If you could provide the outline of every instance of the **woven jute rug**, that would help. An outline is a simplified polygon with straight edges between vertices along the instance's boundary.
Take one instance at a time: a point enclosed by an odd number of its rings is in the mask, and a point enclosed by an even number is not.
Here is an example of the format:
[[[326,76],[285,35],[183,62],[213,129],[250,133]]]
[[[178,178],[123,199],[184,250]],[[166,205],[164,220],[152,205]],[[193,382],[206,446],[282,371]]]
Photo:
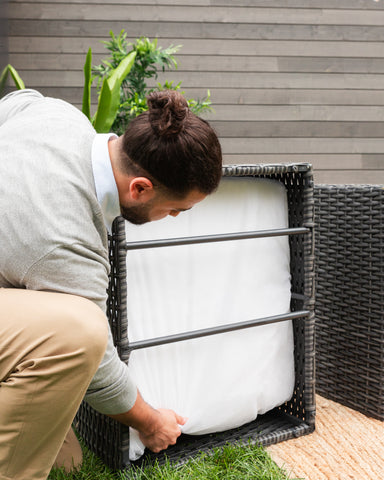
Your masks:
[[[356,411],[324,398],[316,396],[316,431],[309,435],[270,446],[267,450],[275,462],[286,470],[292,479],[298,478],[308,480],[384,480],[384,422],[370,418]]]

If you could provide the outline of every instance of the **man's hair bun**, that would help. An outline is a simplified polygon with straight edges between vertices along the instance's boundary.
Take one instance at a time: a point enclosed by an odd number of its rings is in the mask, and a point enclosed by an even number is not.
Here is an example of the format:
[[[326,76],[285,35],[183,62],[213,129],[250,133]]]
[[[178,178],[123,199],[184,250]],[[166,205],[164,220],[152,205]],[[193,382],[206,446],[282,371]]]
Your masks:
[[[185,119],[189,112],[187,101],[179,92],[172,90],[164,90],[166,91],[154,92],[148,96],[147,101],[149,109],[149,118],[152,129],[158,136],[169,137],[179,134],[183,130]]]

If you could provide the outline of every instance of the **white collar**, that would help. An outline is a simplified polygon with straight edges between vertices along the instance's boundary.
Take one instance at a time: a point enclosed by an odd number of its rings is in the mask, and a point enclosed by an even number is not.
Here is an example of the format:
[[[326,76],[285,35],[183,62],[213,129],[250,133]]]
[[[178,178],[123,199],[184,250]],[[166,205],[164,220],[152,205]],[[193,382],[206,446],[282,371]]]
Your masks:
[[[92,166],[96,189],[97,198],[101,206],[103,212],[105,224],[110,232],[113,219],[120,214],[119,199],[118,192],[111,164],[108,148],[108,142],[111,137],[116,137],[118,136],[112,133],[108,133],[106,134],[96,134],[92,146]]]

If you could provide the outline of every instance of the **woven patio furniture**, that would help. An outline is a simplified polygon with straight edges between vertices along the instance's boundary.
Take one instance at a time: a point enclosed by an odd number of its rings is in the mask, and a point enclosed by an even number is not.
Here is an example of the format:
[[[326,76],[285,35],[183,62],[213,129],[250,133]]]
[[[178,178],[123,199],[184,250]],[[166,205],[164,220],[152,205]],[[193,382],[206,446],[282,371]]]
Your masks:
[[[378,419],[384,420],[384,189],[382,185],[317,185],[314,191],[315,204],[316,246],[316,388],[318,394]]]
[[[280,235],[289,235],[291,283],[291,313],[287,313],[287,319],[292,319],[294,334],[295,380],[294,394],[288,402],[263,415],[259,415],[255,421],[238,428],[219,433],[195,436],[182,434],[176,445],[159,454],[147,453],[137,462],[158,460],[160,464],[167,458],[173,463],[180,464],[202,451],[207,451],[230,442],[245,441],[249,439],[264,446],[310,433],[315,429],[314,346],[314,245],[313,179],[311,166],[307,164],[292,164],[288,165],[262,165],[226,166],[223,170],[223,176],[275,179],[283,183],[287,189],[288,202],[289,228]],[[129,429],[94,410],[83,401],[77,416],[77,428],[88,447],[108,465],[114,469],[124,469],[132,465],[129,459]],[[113,231],[110,237],[110,253],[111,271],[108,295],[108,315],[115,343],[122,361],[129,362],[130,344],[127,334],[126,293],[126,263],[127,245],[125,234],[124,220],[120,216],[113,222]],[[270,317],[253,323],[279,321]],[[273,236],[276,232],[262,232],[262,236]],[[181,240],[185,243],[196,241],[196,238]],[[184,334],[188,337],[189,331]]]

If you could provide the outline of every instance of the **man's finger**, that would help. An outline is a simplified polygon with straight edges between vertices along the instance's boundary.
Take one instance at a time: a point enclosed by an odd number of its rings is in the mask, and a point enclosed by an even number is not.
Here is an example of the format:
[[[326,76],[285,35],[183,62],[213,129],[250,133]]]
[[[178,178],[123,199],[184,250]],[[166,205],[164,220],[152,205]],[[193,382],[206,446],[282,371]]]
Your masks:
[[[180,416],[181,415],[175,414],[177,423],[180,425],[184,425],[187,422],[188,418]]]

